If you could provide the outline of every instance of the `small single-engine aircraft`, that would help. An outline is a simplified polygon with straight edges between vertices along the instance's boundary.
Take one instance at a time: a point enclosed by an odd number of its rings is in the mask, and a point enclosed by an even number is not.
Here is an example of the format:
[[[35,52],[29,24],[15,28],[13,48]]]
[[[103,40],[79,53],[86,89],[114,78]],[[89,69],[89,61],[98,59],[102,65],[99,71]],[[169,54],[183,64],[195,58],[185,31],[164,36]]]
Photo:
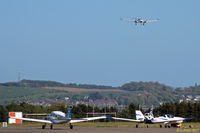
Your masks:
[[[58,111],[54,111],[49,114],[46,118],[46,120],[40,119],[24,118],[13,117],[9,117],[9,118],[14,119],[18,119],[27,121],[40,122],[45,124],[43,126],[42,124],[42,129],[45,129],[47,123],[51,124],[50,129],[53,129],[53,124],[58,124],[69,123],[70,127],[70,129],[73,129],[73,127],[72,123],[82,122],[87,121],[94,120],[103,119],[107,117],[105,116],[96,117],[92,117],[77,119],[71,119],[71,116],[72,108],[69,108],[68,110],[68,114],[63,113],[65,112]]]
[[[136,26],[138,22],[139,23],[143,25],[145,25],[145,23],[154,22],[159,21],[159,19],[152,20],[148,20],[138,19],[137,18],[133,19],[123,19],[121,18],[122,21],[130,22],[134,22]]]
[[[134,119],[121,118],[113,117],[108,117],[106,118],[111,118],[117,120],[121,120],[130,121],[138,123],[150,124],[163,123],[164,123],[165,128],[168,128],[166,127],[170,128],[170,124],[169,126],[170,123],[176,124],[177,127],[180,127],[180,123],[182,123],[184,119],[185,120],[189,120],[192,118],[173,117],[175,116],[168,114],[162,116],[156,117],[155,118],[151,110],[150,113],[145,113],[145,115],[143,115],[143,114],[140,110],[136,110],[136,120]],[[136,126],[136,128],[138,128],[138,124]],[[162,125],[160,125],[160,128],[162,128]],[[147,127],[148,129],[148,124]]]

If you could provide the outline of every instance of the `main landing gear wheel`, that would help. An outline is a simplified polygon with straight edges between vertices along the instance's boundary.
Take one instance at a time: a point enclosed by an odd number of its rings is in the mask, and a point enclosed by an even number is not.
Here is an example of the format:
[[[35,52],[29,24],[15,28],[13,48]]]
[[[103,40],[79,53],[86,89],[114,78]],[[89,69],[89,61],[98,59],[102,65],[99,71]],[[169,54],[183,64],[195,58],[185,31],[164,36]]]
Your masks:
[[[51,131],[53,129],[53,125],[51,125],[50,127]]]
[[[172,127],[168,124],[169,125],[165,125],[165,128],[168,128]]]
[[[149,128],[149,125],[145,126],[148,128]]]
[[[70,124],[70,129],[73,129],[73,125]]]
[[[136,123],[136,128],[138,128],[138,125]]]
[[[162,125],[160,125],[160,128],[162,128]]]
[[[42,125],[42,129],[45,129],[46,125]]]

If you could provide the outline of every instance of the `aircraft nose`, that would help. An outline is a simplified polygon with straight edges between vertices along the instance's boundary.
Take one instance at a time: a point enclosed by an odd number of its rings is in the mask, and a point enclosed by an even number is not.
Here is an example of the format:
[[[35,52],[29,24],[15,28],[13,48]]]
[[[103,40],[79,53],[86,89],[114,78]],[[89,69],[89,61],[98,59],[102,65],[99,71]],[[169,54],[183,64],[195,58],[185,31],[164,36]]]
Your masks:
[[[183,118],[186,120],[191,120],[193,118]]]

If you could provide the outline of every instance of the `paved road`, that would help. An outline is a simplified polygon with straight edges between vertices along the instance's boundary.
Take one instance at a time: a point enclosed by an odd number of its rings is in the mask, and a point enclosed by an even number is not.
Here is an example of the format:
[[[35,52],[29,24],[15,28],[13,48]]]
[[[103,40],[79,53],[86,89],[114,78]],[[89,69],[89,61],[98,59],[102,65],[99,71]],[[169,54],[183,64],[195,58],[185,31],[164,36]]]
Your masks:
[[[93,128],[83,127],[77,127],[72,130],[71,130],[68,128],[59,127],[55,127],[53,130],[47,129],[42,130],[41,127],[10,127],[6,128],[0,128],[0,133],[177,133],[178,131],[178,129],[172,128],[137,128],[114,128],[108,127],[106,128],[102,127],[98,128],[92,127]],[[189,130],[187,131],[183,131],[183,129],[180,129],[179,132],[190,132]],[[198,131],[200,130],[196,131],[194,132],[200,132]]]

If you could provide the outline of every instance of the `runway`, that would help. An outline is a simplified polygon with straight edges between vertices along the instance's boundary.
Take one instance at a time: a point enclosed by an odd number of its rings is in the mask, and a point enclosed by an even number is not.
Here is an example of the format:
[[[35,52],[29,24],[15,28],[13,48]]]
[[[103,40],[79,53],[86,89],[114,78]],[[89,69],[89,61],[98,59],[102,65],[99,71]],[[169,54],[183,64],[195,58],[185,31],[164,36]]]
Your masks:
[[[92,128],[86,127],[77,127],[72,130],[66,127],[56,127],[52,130],[48,129],[41,129],[41,127],[8,127],[6,128],[0,128],[0,133],[156,133],[172,133],[183,132],[187,132],[180,129],[181,130],[174,128],[123,128],[103,127],[90,127]],[[188,132],[190,132],[189,129]],[[190,130],[192,130],[191,128]]]

